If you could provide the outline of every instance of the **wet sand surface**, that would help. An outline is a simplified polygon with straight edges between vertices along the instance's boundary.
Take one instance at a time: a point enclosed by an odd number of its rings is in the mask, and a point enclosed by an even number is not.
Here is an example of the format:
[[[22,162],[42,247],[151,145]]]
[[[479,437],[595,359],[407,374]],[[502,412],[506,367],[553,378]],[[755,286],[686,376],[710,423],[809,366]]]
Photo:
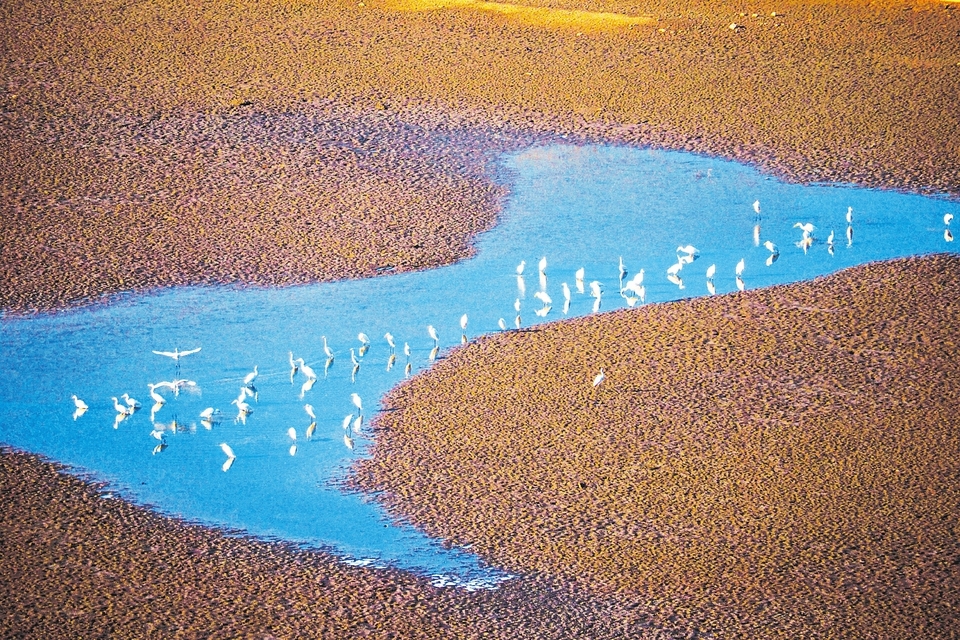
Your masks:
[[[293,636],[327,629],[338,634],[554,637],[650,634],[647,616],[680,635],[693,627],[734,635],[814,635],[949,636],[956,625],[956,549],[945,532],[956,528],[956,448],[946,425],[957,398],[944,369],[956,321],[952,258],[871,266],[823,283],[619,314],[483,341],[393,396],[406,417],[386,416],[375,461],[361,470],[363,483],[393,487],[388,503],[431,531],[458,540],[470,538],[485,557],[536,573],[493,594],[450,593],[403,574],[342,567],[323,554],[228,537],[95,497],[89,487],[26,455],[0,454],[4,500],[0,611],[4,636],[145,635],[153,623],[155,635]],[[0,159],[0,308],[15,313],[85,303],[112,294],[187,283],[278,285],[426,268],[468,256],[473,235],[495,223],[507,181],[493,172],[496,154],[540,141],[612,141],[691,150],[747,161],[784,178],[959,193],[960,9],[939,3],[725,3],[533,2],[521,16],[489,4],[417,11],[412,2],[28,2],[0,8]],[[470,394],[511,400],[489,408],[514,425],[475,445],[490,475],[485,489],[450,471],[442,486],[484,507],[465,519],[439,519],[456,509],[433,487],[416,502],[379,463],[408,449],[403,429],[420,427],[415,409],[449,418],[474,410],[473,395],[456,395],[454,362],[488,382]],[[542,384],[534,391],[547,402],[550,386],[608,365],[609,382],[530,410],[528,394],[505,393],[507,362]],[[849,328],[789,306],[796,299],[840,300],[860,296]],[[676,354],[612,342],[611,335],[640,336],[636,319],[658,316]],[[459,444],[423,453],[433,475],[455,468]],[[618,24],[534,9],[603,11],[644,18]],[[747,334],[761,360],[726,366]],[[908,295],[919,296],[907,319],[880,321]],[[856,292],[885,282],[904,286],[875,300]],[[856,491],[839,493],[840,470],[855,469]],[[418,400],[428,383],[457,404]],[[444,421],[425,433],[448,441],[457,425]],[[692,407],[680,390],[700,395],[715,388],[712,402]],[[580,443],[551,475],[541,463]],[[504,532],[534,531],[524,540],[490,530],[494,512]],[[926,471],[917,467],[934,446],[942,454]],[[785,327],[800,314],[807,340]],[[813,451],[799,421],[822,441]],[[323,588],[320,574],[336,577],[338,589]],[[635,364],[637,377],[625,376],[618,362]],[[902,440],[878,438],[903,425]],[[655,496],[644,512],[634,496]],[[821,520],[834,528],[817,538]],[[532,445],[543,461],[530,464]]]
[[[589,591],[650,604],[658,617],[726,637],[953,637],[960,622],[960,545],[956,536],[960,506],[960,433],[956,430],[960,398],[954,374],[960,362],[960,258],[950,255],[861,266],[810,282],[576,319],[482,338],[390,393],[377,421],[373,458],[356,464],[358,484],[379,494],[391,511],[456,544],[469,544],[484,558],[518,572],[540,572],[570,580]],[[592,381],[602,366],[607,378],[594,388]]]

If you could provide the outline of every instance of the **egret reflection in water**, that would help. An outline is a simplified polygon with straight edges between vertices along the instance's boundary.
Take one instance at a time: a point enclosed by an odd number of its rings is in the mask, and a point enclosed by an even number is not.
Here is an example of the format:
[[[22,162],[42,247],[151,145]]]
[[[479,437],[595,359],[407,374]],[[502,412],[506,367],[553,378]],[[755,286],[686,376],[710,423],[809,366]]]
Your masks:
[[[54,458],[106,480],[134,500],[187,519],[246,530],[253,535],[327,547],[356,563],[393,564],[434,574],[444,584],[492,584],[503,576],[461,549],[447,549],[413,529],[393,524],[370,497],[342,491],[336,483],[370,443],[362,416],[373,417],[384,393],[461,342],[467,313],[472,337],[499,330],[531,326],[558,316],[535,313],[562,296],[567,317],[620,308],[747,288],[751,288],[808,279],[867,261],[949,250],[945,235],[959,204],[940,199],[836,186],[789,186],[734,163],[685,154],[623,148],[555,146],[528,150],[503,159],[512,190],[498,227],[479,238],[476,258],[430,271],[280,289],[217,287],[172,288],[148,295],[122,296],[109,305],[2,321],[0,376],[0,441]],[[351,365],[336,367],[332,345],[356,344],[359,328],[386,341],[361,340],[363,373],[351,381]],[[856,243],[832,253],[834,243],[817,239],[813,229],[846,229],[848,206],[856,212]],[[537,260],[541,307],[520,317],[525,291],[523,264]],[[189,345],[189,380],[177,374],[169,382],[169,361],[152,354],[170,345]],[[132,411],[118,398],[149,392],[154,402],[152,415]],[[759,201],[763,202],[762,238],[781,248],[774,264],[753,269],[773,254],[759,239]],[[401,342],[406,366],[391,367]],[[795,248],[797,216],[803,220],[800,238],[804,246]],[[256,362],[255,393],[245,379]],[[322,379],[308,363],[326,362]],[[684,259],[688,245],[701,259]],[[683,290],[666,276],[683,276]],[[583,372],[585,381],[598,378],[595,370]],[[615,386],[602,385],[597,392],[615,393]],[[46,428],[31,428],[42,414]]]

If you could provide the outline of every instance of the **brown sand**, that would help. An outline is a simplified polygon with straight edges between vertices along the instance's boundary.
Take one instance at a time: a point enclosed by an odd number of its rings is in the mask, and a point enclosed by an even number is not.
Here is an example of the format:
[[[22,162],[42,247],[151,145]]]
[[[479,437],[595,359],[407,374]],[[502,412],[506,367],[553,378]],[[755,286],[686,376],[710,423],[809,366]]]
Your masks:
[[[164,0],[149,3],[29,0],[4,6],[0,23],[0,129],[0,307],[19,311],[60,306],[115,292],[190,282],[278,284],[373,275],[380,266],[402,270],[434,266],[467,255],[472,234],[493,224],[503,192],[487,173],[491,154],[555,133],[576,140],[612,140],[690,149],[750,161],[791,180],[826,180],[960,193],[960,36],[960,12],[941,4],[760,2],[755,5],[661,1],[638,7],[628,2],[529,2],[529,15],[545,9],[653,17],[656,22],[598,29],[587,19],[532,23],[472,6],[419,11],[398,11],[404,2],[205,2]],[[64,277],[79,268],[84,279]]]
[[[505,188],[491,174],[491,157],[540,140],[617,141],[699,151],[744,160],[790,180],[835,180],[883,187],[960,193],[960,72],[960,11],[934,2],[652,2],[530,1],[519,14],[486,5],[410,12],[398,2],[160,0],[152,3],[28,0],[0,7],[0,309],[16,312],[63,307],[119,292],[186,283],[287,284],[431,267],[467,255],[473,235],[494,223]],[[533,486],[586,511],[562,514],[549,502],[502,513],[505,530],[523,530],[539,517],[549,524],[529,540],[504,540],[503,550],[490,548],[488,511],[439,527],[434,486],[421,506],[396,491],[393,503],[434,531],[459,539],[473,535],[486,556],[546,573],[481,596],[447,593],[403,574],[342,568],[324,555],[226,537],[95,497],[89,488],[28,456],[0,453],[4,513],[0,533],[0,635],[18,637],[113,636],[156,635],[425,635],[547,637],[641,635],[648,613],[680,631],[694,625],[735,633],[821,635],[908,635],[924,626],[934,636],[956,621],[954,559],[910,551],[948,548],[937,520],[957,485],[927,496],[940,465],[925,476],[914,469],[919,443],[944,435],[914,421],[893,481],[868,468],[858,477],[863,505],[825,538],[810,537],[814,513],[833,514],[844,501],[824,482],[797,489],[797,504],[769,499],[770,523],[799,516],[796,530],[781,531],[783,548],[796,549],[802,540],[845,540],[875,525],[857,546],[803,548],[788,565],[770,536],[735,524],[758,526],[758,512],[708,473],[730,458],[704,459],[713,436],[666,432],[687,404],[674,390],[697,382],[721,386],[719,398],[736,409],[735,393],[760,394],[738,370],[672,372],[657,364],[658,379],[630,394],[612,394],[621,371],[587,404],[537,407],[535,424],[557,426],[568,411],[598,410],[577,441],[598,439]],[[747,439],[761,424],[747,413],[737,446],[767,454],[765,483],[777,472],[799,478],[802,440],[786,419],[816,400],[805,378],[783,379],[764,369],[781,391],[771,402],[771,434],[795,438],[787,453]],[[813,468],[860,461],[839,444],[862,444],[897,415],[873,403],[870,390],[835,408],[867,435],[840,428]],[[831,403],[871,375],[903,368],[863,349],[839,358],[851,368],[836,379],[815,371]],[[509,484],[522,446],[491,467],[491,490],[475,494],[481,504],[511,506],[533,489]],[[613,437],[640,398],[665,424],[645,442]],[[639,521],[637,504],[620,495],[623,475],[645,490],[670,471],[672,481]],[[541,341],[562,328],[518,335],[512,361],[528,369],[543,361]],[[598,489],[633,508],[606,520],[588,519],[617,509],[572,498]],[[636,332],[631,313],[599,319],[594,336]],[[705,305],[736,305],[791,290],[643,312],[689,314]],[[617,454],[630,457],[632,468],[591,476],[583,470],[609,467]],[[598,350],[583,335],[551,359]],[[662,547],[664,570],[639,553],[652,540]],[[674,323],[674,338],[698,345],[703,336]],[[941,311],[927,306],[914,319],[926,330]],[[876,524],[909,489],[917,499]],[[930,525],[911,543],[907,515]],[[594,16],[598,11],[641,19],[633,26]],[[499,408],[513,418],[527,400],[517,396]],[[714,411],[716,433],[733,433],[733,422]],[[453,462],[438,450],[424,455],[440,470]],[[722,552],[736,542],[757,565]],[[678,463],[681,454],[698,458],[699,476]],[[525,435],[504,429],[487,447]],[[698,555],[684,565],[676,550],[685,544]],[[925,369],[910,394],[933,385]],[[541,447],[546,457],[558,443],[548,431]],[[624,563],[621,579],[609,574],[611,558]],[[444,366],[427,380],[443,381],[453,373]],[[731,331],[727,320],[715,317],[717,335]],[[930,412],[956,399],[933,397]],[[829,341],[829,335],[809,331],[810,341]],[[449,491],[465,487],[454,473]]]
[[[960,394],[955,375],[960,363],[960,257],[950,255],[858,267],[813,282],[593,316],[482,338],[388,395],[385,412],[376,420],[373,459],[356,463],[358,484],[379,492],[390,509],[443,539],[472,546],[482,557],[515,571],[537,571],[575,581],[593,591],[651,603],[688,625],[726,637],[952,637],[960,627],[960,433],[957,429]],[[608,377],[595,389],[590,382],[602,366]]]

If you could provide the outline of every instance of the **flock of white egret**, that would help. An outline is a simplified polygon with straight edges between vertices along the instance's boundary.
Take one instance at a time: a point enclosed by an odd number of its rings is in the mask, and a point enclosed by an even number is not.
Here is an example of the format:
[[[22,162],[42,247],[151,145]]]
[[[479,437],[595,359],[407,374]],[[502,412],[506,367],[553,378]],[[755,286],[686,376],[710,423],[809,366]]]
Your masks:
[[[159,441],[153,451],[158,454],[167,447],[165,433],[179,429],[176,420],[168,424],[157,422],[156,416],[169,400],[159,392],[165,391],[178,398],[182,391],[200,391],[197,382],[180,377],[181,359],[201,351],[199,347],[190,350],[156,351],[152,353],[170,358],[176,363],[176,377],[171,381],[162,381],[146,385],[153,403],[150,413],[151,435]],[[586,282],[585,268],[581,267],[573,273],[573,288],[566,281],[559,284],[563,300],[561,311],[564,316],[569,313],[573,291],[593,298],[592,313],[600,311],[603,289],[599,280]],[[641,269],[631,276],[621,256],[618,264],[619,294],[629,308],[646,302],[645,271]],[[683,277],[690,272],[690,266],[701,257],[700,251],[692,244],[680,244],[676,250],[676,262],[666,269],[666,280],[680,289],[686,288]],[[255,382],[259,374],[259,367],[255,367],[244,377],[237,396],[231,403],[237,407],[234,422],[245,423],[254,410],[248,399],[258,403],[259,397]],[[546,318],[553,310],[553,300],[548,291],[547,259],[544,255],[537,264],[538,289],[531,295],[542,305],[533,311],[538,318]],[[354,392],[350,398],[357,411],[344,417],[342,424],[344,445],[353,451],[355,436],[362,436],[363,410],[361,397]],[[289,351],[290,380],[293,384],[299,372],[304,378],[299,395],[301,402],[318,380],[318,373],[301,358],[297,358]],[[752,206],[756,215],[753,231],[753,246],[763,246],[769,253],[764,263],[769,268],[780,258],[780,249],[771,239],[762,239],[760,201],[755,201]],[[513,327],[520,330],[523,326],[521,311],[527,290],[525,279],[526,261],[521,261],[515,268],[517,295],[513,306],[515,314]],[[141,409],[141,404],[127,393],[111,397],[116,414],[114,428]],[[355,381],[365,355],[371,347],[371,339],[361,331],[357,336],[360,345],[349,348],[352,368],[351,383]],[[817,241],[813,223],[798,221],[793,226],[801,235],[794,243],[805,255]],[[208,430],[221,422],[221,410],[209,406],[199,414],[201,424]],[[389,349],[386,371],[391,371],[397,360],[397,343],[389,331],[383,337]],[[852,246],[854,237],[853,208],[849,206],[844,217],[846,246]],[[743,291],[746,287],[743,276],[747,268],[745,257],[735,265],[733,276],[738,290]],[[303,408],[311,421],[304,431],[306,439],[312,438],[317,427],[317,419],[312,404],[304,404]],[[426,330],[434,344],[428,356],[431,363],[437,358],[441,342],[434,325],[427,325]],[[326,337],[321,336],[325,360],[323,370],[325,378],[336,356]],[[715,295],[716,264],[710,264],[703,273],[709,294]],[[219,446],[227,457],[222,470],[229,470],[237,456],[225,441]],[[90,407],[74,394],[74,421],[84,414]],[[402,350],[406,360],[404,374],[410,376],[412,368],[410,343],[404,342]],[[288,427],[290,455],[296,455],[298,434],[295,427]],[[954,215],[948,213],[943,216],[945,241],[952,242],[953,236],[950,227]],[[459,321],[461,343],[467,343],[468,314],[464,313]],[[832,228],[824,241],[830,256],[834,254],[836,234]],[[592,386],[597,387],[606,379],[603,368],[593,377]],[[502,317],[497,322],[500,331],[509,331],[506,319]]]

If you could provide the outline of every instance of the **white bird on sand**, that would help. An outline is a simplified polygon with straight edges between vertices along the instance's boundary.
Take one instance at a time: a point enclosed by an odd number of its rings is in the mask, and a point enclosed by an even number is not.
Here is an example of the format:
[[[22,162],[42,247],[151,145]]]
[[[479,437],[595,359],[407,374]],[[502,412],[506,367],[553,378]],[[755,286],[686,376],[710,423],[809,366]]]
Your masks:
[[[243,380],[243,385],[247,386],[251,385],[258,376],[258,365],[255,365],[254,370],[246,375]]]
[[[325,354],[328,359],[334,358],[334,353],[328,344],[325,336],[322,336],[323,345],[323,349]],[[301,370],[303,369],[302,362],[302,357],[299,361],[301,362]]]
[[[516,274],[519,276],[523,275],[524,270],[526,262],[523,260],[517,265],[516,270]]]
[[[300,369],[309,380],[314,380],[317,378],[316,374],[312,368],[305,364],[304,359],[299,357],[297,361]]]
[[[396,345],[395,344],[394,338],[391,333],[387,332],[384,336],[391,350],[391,353],[395,352]]]
[[[954,214],[950,213],[946,213],[945,215],[944,213],[943,219],[944,225],[948,226],[951,224],[953,217],[954,219]]]
[[[584,292],[584,287],[585,269],[582,267],[575,272],[575,285],[578,293],[583,294]]]
[[[506,331],[507,329],[506,323],[503,317],[498,320],[498,327],[499,327],[501,331]]]
[[[174,361],[179,362],[180,359],[186,356],[199,352],[202,349],[199,347],[191,350],[184,351],[180,351],[177,347],[173,352],[165,351],[161,351],[153,350],[154,354],[160,355],[172,358]]]
[[[436,330],[432,325],[427,325],[427,331],[430,337],[430,338],[434,340],[436,345],[439,346],[439,339]]]
[[[848,209],[846,215],[846,221],[848,224],[852,224],[853,216],[853,208],[848,206]]]
[[[356,407],[361,414],[363,410],[361,397],[356,393],[351,393],[351,400]]]
[[[744,271],[745,267],[745,261],[742,257],[741,259],[737,264],[735,268],[735,273],[738,277],[742,275]]]
[[[89,407],[83,400],[79,399],[76,395],[72,395],[73,400],[77,411],[86,411]]]
[[[310,404],[305,404],[304,409],[307,414],[312,420],[316,420],[316,417],[313,406]]]
[[[296,431],[294,427],[290,427],[287,431],[287,435],[293,440],[296,441],[297,437]]]
[[[712,264],[707,268],[706,273],[706,278],[709,280],[713,279],[714,276],[716,271],[716,264]]]
[[[599,386],[605,379],[605,374],[602,366],[599,373],[594,377],[593,381],[592,386],[595,387]]]

